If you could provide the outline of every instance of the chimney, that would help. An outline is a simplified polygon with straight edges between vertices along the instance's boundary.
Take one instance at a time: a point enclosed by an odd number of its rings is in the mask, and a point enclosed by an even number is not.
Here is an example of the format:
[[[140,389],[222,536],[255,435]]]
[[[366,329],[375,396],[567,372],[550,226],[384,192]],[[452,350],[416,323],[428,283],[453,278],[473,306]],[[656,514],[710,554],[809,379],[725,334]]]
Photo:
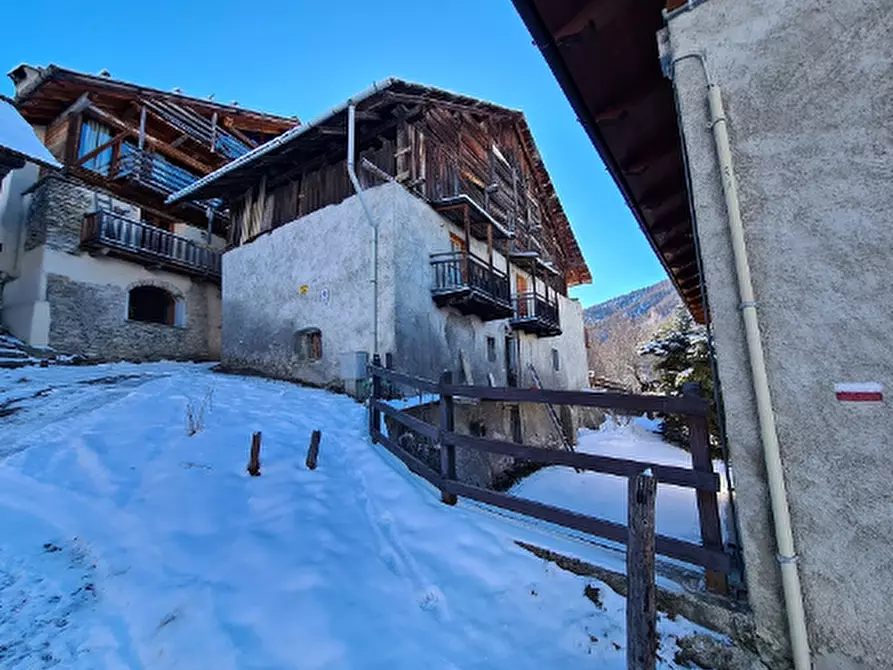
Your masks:
[[[7,75],[13,83],[15,87],[17,96],[21,95],[26,90],[33,86],[40,77],[43,72],[43,68],[36,67],[23,63],[7,73]]]
[[[104,68],[98,73],[98,77],[99,76],[106,78],[111,78],[111,74],[109,70],[108,70]]]

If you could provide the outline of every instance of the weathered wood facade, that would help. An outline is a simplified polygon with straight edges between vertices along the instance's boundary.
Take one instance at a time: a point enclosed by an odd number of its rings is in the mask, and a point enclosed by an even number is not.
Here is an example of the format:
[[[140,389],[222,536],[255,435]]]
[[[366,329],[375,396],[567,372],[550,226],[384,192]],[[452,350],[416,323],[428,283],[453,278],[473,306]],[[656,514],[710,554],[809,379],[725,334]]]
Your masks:
[[[461,226],[464,218],[457,197],[467,196],[477,214],[501,228],[510,242],[497,250],[505,256],[518,252],[533,252],[555,272],[547,280],[564,294],[569,287],[592,279],[521,112],[439,90],[392,80],[390,84],[357,105],[357,163],[362,181],[368,186],[392,178]],[[234,245],[245,244],[265,232],[354,195],[346,170],[346,114],[342,108],[297,135],[293,139],[229,171],[188,197],[222,196],[230,205],[232,215],[229,242]],[[476,226],[471,232],[487,240],[487,226]]]
[[[153,224],[167,227],[176,220],[203,227],[207,224],[206,207],[216,209],[217,229],[222,234],[227,216],[217,201],[189,201],[173,209],[164,203],[167,196],[297,124],[297,120],[264,114],[238,107],[131,84],[100,75],[96,76],[64,69],[53,65],[43,69],[22,64],[8,74],[17,88],[15,103],[22,116],[35,127],[43,130],[45,146],[64,165],[65,173],[88,185],[135,204],[148,213]]]

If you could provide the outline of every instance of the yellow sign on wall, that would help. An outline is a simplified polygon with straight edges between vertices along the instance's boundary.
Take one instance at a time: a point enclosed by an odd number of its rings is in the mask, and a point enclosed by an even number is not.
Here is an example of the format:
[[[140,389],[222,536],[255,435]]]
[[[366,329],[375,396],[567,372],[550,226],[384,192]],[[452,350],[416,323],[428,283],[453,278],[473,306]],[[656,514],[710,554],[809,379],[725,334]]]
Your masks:
[[[300,295],[305,295],[307,294],[309,290],[309,286],[305,284],[300,286],[299,291]]]

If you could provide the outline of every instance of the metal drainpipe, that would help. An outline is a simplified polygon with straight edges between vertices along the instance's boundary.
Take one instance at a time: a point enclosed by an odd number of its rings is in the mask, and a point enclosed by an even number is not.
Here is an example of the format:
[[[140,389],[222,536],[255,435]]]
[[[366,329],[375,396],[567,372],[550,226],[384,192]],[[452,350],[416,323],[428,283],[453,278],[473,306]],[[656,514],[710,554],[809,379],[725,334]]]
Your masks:
[[[373,361],[379,358],[378,309],[378,288],[379,264],[378,260],[379,228],[363,196],[363,190],[360,184],[355,171],[355,105],[351,103],[348,107],[348,125],[347,172],[352,185],[358,197],[367,218],[373,230],[373,243],[372,247],[373,265]]]
[[[701,304],[706,323],[705,328],[707,336],[708,352],[711,373],[713,380],[713,398],[716,409],[720,446],[725,466],[724,477],[728,491],[731,516],[730,521],[735,543],[735,555],[741,569],[740,576],[744,583],[744,560],[740,544],[740,528],[737,515],[737,504],[735,500],[735,488],[732,481],[725,422],[725,412],[717,363],[706,284],[704,277],[703,263],[691,183],[690,166],[678,95],[674,86],[673,88],[676,115],[680,138],[680,148],[682,156],[689,213],[691,220],[701,296]]]
[[[687,53],[673,59],[671,72],[677,63],[688,58],[696,59],[702,64],[707,81],[707,95],[710,111],[710,127],[713,133],[727,214],[739,288],[740,304],[744,325],[767,475],[784,597],[795,670],[808,670],[811,666],[810,653],[800,581],[797,567],[798,557],[795,548],[778,438],[767,375],[748,258],[726,121],[720,88],[711,78],[704,53]]]

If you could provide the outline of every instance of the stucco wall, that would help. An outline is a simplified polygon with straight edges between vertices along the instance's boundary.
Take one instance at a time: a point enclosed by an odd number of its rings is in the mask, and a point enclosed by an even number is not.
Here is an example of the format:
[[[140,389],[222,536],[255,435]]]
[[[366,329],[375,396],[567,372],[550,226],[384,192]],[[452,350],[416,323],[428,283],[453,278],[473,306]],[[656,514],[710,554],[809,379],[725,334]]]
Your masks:
[[[450,233],[459,231],[419,198],[400,189],[395,198],[395,225],[397,229],[395,256],[398,289],[395,368],[436,379],[443,370],[452,370],[457,379],[463,378],[460,362],[460,350],[469,366],[474,384],[488,384],[488,374],[492,374],[496,385],[506,385],[505,336],[509,331],[508,320],[482,322],[477,316],[464,316],[453,308],[437,308],[430,297],[434,278],[429,255],[450,250]],[[585,388],[588,381],[582,313],[579,303],[560,295],[561,336],[545,339],[518,332],[522,381],[527,385],[532,384],[527,364],[533,362],[545,387],[558,389]],[[472,239],[471,251],[482,259],[487,257],[487,243]],[[493,337],[496,342],[496,361],[488,360],[487,337]],[[558,348],[561,362],[559,371],[552,371],[552,348]],[[494,264],[502,269],[506,266],[502,254],[496,254]],[[517,270],[512,266],[512,281]]]
[[[22,195],[23,191],[33,184],[37,179],[39,168],[33,164],[26,164],[23,168],[11,171],[2,181],[0,185],[0,251],[0,281],[5,276],[15,275],[17,268],[17,259],[24,246],[24,228],[28,198]]]
[[[835,400],[834,382],[873,381],[893,389],[893,290],[893,225],[889,222],[893,199],[893,137],[889,126],[893,111],[893,4],[888,0],[830,3],[710,0],[669,22],[673,55],[705,49],[712,75],[722,88],[740,193],[742,212],[790,502],[812,648],[820,663],[861,661],[870,668],[891,667],[889,622],[893,620],[893,532],[890,475],[892,468],[890,404],[841,404]],[[676,83],[690,158],[693,191],[723,392],[750,598],[765,658],[774,658],[786,648],[786,631],[765,476],[726,219],[712,139],[707,128],[704,75],[695,60],[677,64]]]
[[[232,367],[253,369],[270,375],[324,385],[338,381],[340,354],[354,351],[372,352],[373,315],[372,302],[372,230],[355,196],[277,228],[245,245],[227,252],[223,258],[223,362]],[[394,304],[393,221],[394,193],[402,188],[390,183],[365,191],[366,200],[379,226],[379,340],[381,354],[394,350]],[[305,328],[319,328],[322,336],[322,359],[318,361],[300,361],[295,346],[295,333]]]

